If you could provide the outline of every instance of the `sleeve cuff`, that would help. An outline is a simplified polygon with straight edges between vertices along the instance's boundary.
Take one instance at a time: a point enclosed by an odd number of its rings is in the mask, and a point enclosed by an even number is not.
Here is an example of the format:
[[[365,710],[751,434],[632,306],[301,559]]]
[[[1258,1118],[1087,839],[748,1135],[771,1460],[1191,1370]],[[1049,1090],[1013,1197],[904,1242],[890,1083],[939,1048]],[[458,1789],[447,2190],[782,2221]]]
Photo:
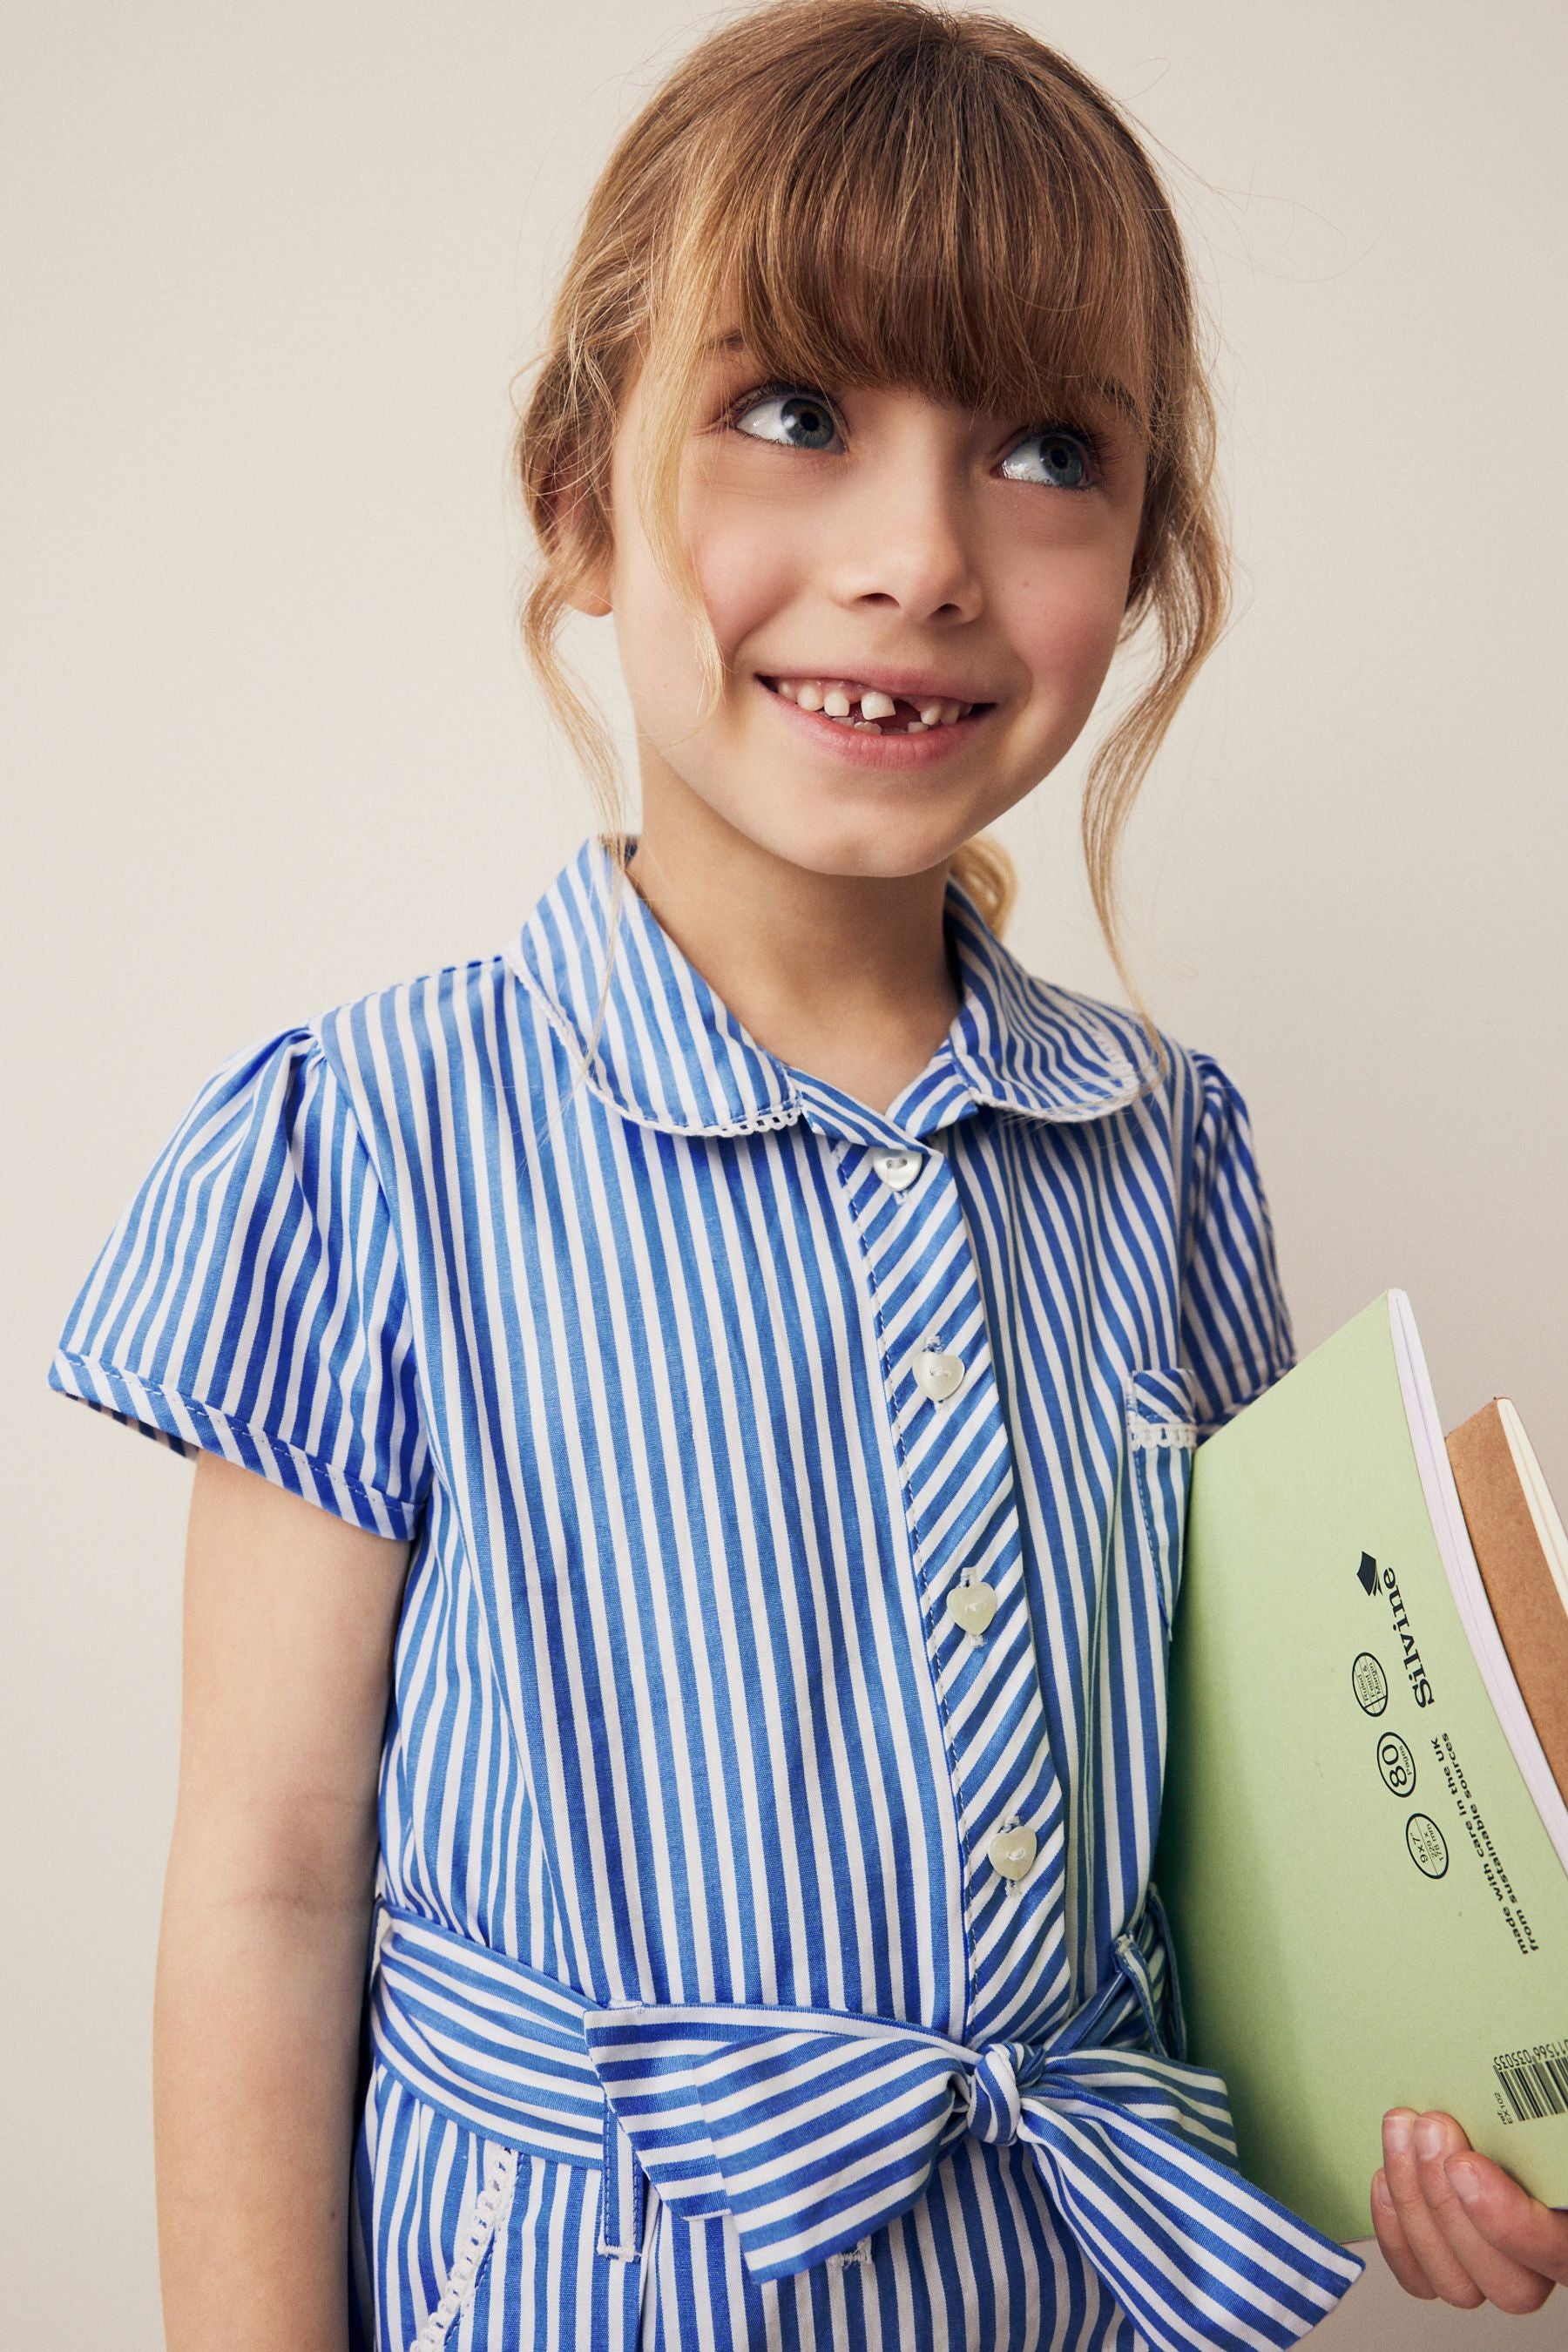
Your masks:
[[[199,1400],[159,1387],[121,1368],[60,1349],[51,1362],[47,1384],[58,1392],[86,1403],[189,1458],[208,1451],[251,1470],[368,1532],[405,1540],[416,1534],[424,1506],[350,1479],[339,1468],[263,1429],[252,1427]]]

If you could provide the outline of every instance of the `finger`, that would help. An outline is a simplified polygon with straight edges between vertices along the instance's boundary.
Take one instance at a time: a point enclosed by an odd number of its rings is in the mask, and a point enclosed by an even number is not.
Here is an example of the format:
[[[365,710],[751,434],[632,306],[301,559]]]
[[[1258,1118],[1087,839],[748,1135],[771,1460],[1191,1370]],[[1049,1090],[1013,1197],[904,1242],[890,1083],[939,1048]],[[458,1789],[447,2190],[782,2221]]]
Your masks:
[[[1520,2315],[1538,2309],[1551,2292],[1552,2282],[1489,2239],[1457,2192],[1457,2184],[1446,2168],[1445,2159],[1469,2154],[1468,2138],[1454,2118],[1440,2112],[1420,2116],[1415,2127],[1417,2169],[1427,2209],[1452,2251],[1486,2299],[1505,2311]],[[1508,2195],[1500,2200],[1504,2214],[1527,2204],[1526,2192],[1505,2174],[1500,2174]]]
[[[1405,2241],[1436,2294],[1457,2307],[1474,2309],[1485,2300],[1482,2291],[1449,2243],[1427,2206],[1414,2147],[1415,2113],[1405,2107],[1390,2110],[1384,2118],[1384,2172]]]
[[[1370,2202],[1374,2233],[1385,2262],[1405,2292],[1424,2300],[1436,2300],[1436,2294],[1405,2240],[1384,2171],[1381,2167],[1373,2179]]]
[[[1449,2177],[1477,2230],[1492,2245],[1548,2282],[1568,2286],[1568,2211],[1550,2208],[1528,2194],[1504,2169],[1487,2158],[1472,2151],[1450,2167]]]

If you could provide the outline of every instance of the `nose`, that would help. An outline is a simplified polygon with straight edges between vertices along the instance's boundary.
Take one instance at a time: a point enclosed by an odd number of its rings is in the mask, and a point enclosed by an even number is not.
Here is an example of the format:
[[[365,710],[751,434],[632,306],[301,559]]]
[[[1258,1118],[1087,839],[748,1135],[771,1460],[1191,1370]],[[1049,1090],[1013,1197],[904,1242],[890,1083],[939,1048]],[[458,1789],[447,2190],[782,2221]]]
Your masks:
[[[837,583],[840,597],[848,604],[883,606],[910,621],[954,623],[973,618],[983,604],[983,592],[967,493],[950,453],[915,447],[895,439],[880,452],[877,465],[866,467],[846,515]]]

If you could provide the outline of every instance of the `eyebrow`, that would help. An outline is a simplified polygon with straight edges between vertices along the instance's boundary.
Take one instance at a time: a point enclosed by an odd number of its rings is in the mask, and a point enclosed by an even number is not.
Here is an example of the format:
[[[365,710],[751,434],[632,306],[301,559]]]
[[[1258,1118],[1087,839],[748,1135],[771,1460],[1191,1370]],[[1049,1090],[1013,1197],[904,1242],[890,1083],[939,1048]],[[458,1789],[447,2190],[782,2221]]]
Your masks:
[[[1100,394],[1126,415],[1129,420],[1142,431],[1145,428],[1145,422],[1141,407],[1128,389],[1116,380],[1092,377],[1087,380],[1090,390]]]
[[[1120,411],[1141,434],[1147,429],[1141,407],[1128,388],[1116,380],[1095,376],[1082,379],[1091,392],[1097,394]],[[748,349],[746,338],[740,331],[733,331],[708,339],[701,347],[704,357]]]

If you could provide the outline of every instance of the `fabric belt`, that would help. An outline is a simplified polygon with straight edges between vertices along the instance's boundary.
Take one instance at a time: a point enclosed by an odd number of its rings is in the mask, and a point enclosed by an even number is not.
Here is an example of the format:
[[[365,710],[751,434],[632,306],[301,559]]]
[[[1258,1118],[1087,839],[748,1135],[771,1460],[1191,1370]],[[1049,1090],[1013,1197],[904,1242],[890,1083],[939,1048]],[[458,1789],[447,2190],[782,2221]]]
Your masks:
[[[673,2213],[690,2220],[730,2214],[748,2271],[759,2281],[779,2280],[841,2253],[914,2205],[942,2155],[963,2135],[1032,2149],[1062,2223],[1156,2352],[1289,2346],[1317,2326],[1359,2276],[1364,2263],[1240,2176],[1223,2078],[1167,2053],[1157,2002],[1167,1987],[1181,2052],[1180,2011],[1163,1912],[1152,1889],[1135,1928],[1115,1941],[1116,1969],[1045,2042],[995,2041],[975,2049],[904,2021],[830,2009],[702,2002],[597,2004],[546,1975],[381,1899],[370,1994],[371,2047],[390,2074],[434,2108],[514,2151],[601,2172],[597,2252],[635,2266],[643,2251],[645,2176]],[[618,2301],[636,2315],[631,2274]]]

